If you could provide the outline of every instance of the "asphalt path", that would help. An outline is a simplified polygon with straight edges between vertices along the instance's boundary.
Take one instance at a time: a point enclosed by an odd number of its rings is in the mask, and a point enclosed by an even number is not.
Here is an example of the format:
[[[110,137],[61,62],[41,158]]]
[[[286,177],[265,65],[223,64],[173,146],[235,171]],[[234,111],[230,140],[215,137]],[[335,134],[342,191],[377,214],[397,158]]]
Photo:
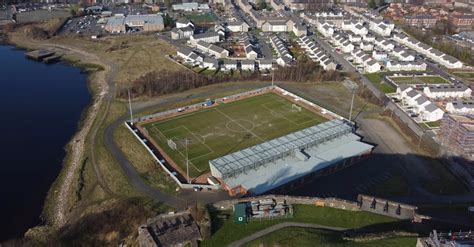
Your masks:
[[[361,73],[359,73],[353,65],[349,62],[340,54],[334,51],[334,48],[325,40],[315,35],[313,35],[309,37],[311,38],[315,41],[329,54],[333,57],[336,62],[340,64],[345,72],[354,73],[359,75],[359,78],[363,85],[364,85],[376,96],[380,99],[384,99],[385,97],[384,93],[380,91],[377,87],[375,87],[371,81],[366,78],[366,76]]]
[[[106,128],[103,136],[105,145],[123,170],[125,175],[135,189],[140,192],[156,200],[164,203],[177,209],[183,209],[196,202],[203,202],[210,203],[232,198],[224,191],[201,191],[197,192],[191,189],[182,189],[178,195],[171,195],[151,186],[143,181],[131,162],[127,158],[116,142],[113,135],[115,131],[119,126],[124,124],[129,116],[128,112],[117,119]],[[204,98],[220,91],[222,92],[248,86],[249,90],[263,86],[258,84],[247,86],[237,85],[231,85],[212,91],[204,91],[197,93],[184,92],[169,96],[160,97],[147,102],[139,103],[133,105],[133,110],[135,114],[157,108],[169,106],[178,103],[200,98]],[[107,97],[107,100],[112,100],[114,97]]]

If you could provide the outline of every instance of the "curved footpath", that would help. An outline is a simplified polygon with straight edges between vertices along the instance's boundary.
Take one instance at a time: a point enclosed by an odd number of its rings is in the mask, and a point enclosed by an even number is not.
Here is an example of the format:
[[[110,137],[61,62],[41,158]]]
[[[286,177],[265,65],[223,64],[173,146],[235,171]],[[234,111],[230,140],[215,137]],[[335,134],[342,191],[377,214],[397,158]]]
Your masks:
[[[291,227],[311,228],[316,229],[335,231],[343,231],[348,229],[349,228],[334,227],[326,226],[322,225],[305,223],[292,222],[286,222],[278,224],[277,224],[260,231],[254,233],[244,238],[229,244],[229,247],[236,247],[241,246],[249,242],[257,239],[266,235],[270,233],[284,228]]]
[[[211,203],[231,198],[226,191],[218,191],[206,192],[208,191],[196,192],[193,190],[183,190],[177,195],[171,195],[149,185],[142,179],[131,162],[127,158],[114,139],[114,133],[119,126],[123,124],[130,117],[128,112],[118,118],[105,129],[103,138],[106,146],[123,170],[125,175],[136,190],[152,198],[177,209],[184,209],[194,202],[202,202]],[[178,103],[200,98],[204,98],[218,91],[204,91],[197,93],[189,94],[189,92],[180,93],[168,96],[165,96],[145,102],[133,104],[133,113],[137,114],[161,107],[167,106]],[[224,92],[233,89],[242,88],[242,85],[231,85],[218,89]]]

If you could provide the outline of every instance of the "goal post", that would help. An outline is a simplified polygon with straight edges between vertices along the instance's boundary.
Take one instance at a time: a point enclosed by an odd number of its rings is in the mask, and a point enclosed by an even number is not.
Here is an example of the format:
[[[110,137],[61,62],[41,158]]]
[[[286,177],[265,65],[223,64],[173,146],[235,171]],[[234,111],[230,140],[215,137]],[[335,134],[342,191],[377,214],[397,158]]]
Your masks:
[[[172,139],[168,139],[167,143],[169,147],[173,149],[174,150],[178,149],[177,148],[177,145],[176,144]]]
[[[292,109],[296,109],[297,111],[301,111],[302,110],[301,106],[294,104],[292,104]]]

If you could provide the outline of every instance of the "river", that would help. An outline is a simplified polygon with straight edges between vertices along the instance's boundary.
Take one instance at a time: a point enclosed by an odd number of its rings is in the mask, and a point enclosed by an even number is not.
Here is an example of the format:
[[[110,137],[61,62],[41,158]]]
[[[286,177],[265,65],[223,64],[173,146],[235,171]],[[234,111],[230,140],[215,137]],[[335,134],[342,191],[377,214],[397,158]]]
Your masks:
[[[62,166],[62,162],[66,154],[65,147],[76,131],[83,111],[92,99],[87,86],[87,75],[83,73],[77,68],[63,64],[48,65],[25,58],[24,51],[16,50],[11,46],[0,46],[0,185],[0,243],[4,240],[22,236],[27,229],[41,223],[40,217],[45,198],[49,188],[57,177]]]

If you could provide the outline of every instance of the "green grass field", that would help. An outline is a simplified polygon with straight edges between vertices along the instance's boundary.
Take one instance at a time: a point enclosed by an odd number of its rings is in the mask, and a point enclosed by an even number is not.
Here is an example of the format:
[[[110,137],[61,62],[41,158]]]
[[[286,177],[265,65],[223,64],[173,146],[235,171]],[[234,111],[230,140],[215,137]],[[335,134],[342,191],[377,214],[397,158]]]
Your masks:
[[[340,246],[371,247],[382,246],[389,247],[414,246],[416,245],[416,237],[396,237],[376,240],[359,242],[354,241],[344,240],[341,233],[332,232],[306,228],[291,227],[278,230],[246,244],[244,246],[248,247],[259,246],[257,247],[266,246],[334,246],[332,247]]]
[[[187,18],[197,24],[208,24],[213,22],[217,20],[217,16],[213,13],[207,13],[203,14],[187,14],[186,17]]]
[[[243,225],[238,225],[233,222],[232,212],[229,218],[225,220],[221,219],[214,212],[212,219],[212,225],[213,233],[210,239],[200,243],[200,246],[226,246],[231,243],[247,236],[276,224],[284,222],[299,222],[317,224],[328,226],[354,228],[354,229],[375,224],[398,224],[398,220],[394,218],[361,211],[350,211],[325,207],[319,207],[312,205],[294,205],[294,218],[257,221],[251,221],[247,224]]]
[[[273,93],[267,94],[229,103],[224,103],[214,107],[160,121],[148,123],[143,126],[148,135],[180,166],[185,170],[185,159],[186,155],[185,140],[189,140],[188,145],[188,155],[190,163],[190,176],[195,177],[208,171],[208,161],[245,148],[327,121],[327,119],[304,108],[298,109],[293,107],[293,103]],[[168,144],[168,140],[173,140],[177,147],[175,151]]]
[[[364,74],[367,78],[369,80],[378,88],[383,92],[387,94],[388,93],[392,93],[396,92],[396,88],[394,87],[390,84],[386,83],[383,79],[384,73],[371,73],[367,74]]]
[[[439,76],[418,76],[416,77],[390,77],[393,81],[399,85],[402,84],[449,84],[449,82],[443,78]]]
[[[474,72],[454,72],[455,75],[460,77],[464,79],[470,80],[474,80]]]

